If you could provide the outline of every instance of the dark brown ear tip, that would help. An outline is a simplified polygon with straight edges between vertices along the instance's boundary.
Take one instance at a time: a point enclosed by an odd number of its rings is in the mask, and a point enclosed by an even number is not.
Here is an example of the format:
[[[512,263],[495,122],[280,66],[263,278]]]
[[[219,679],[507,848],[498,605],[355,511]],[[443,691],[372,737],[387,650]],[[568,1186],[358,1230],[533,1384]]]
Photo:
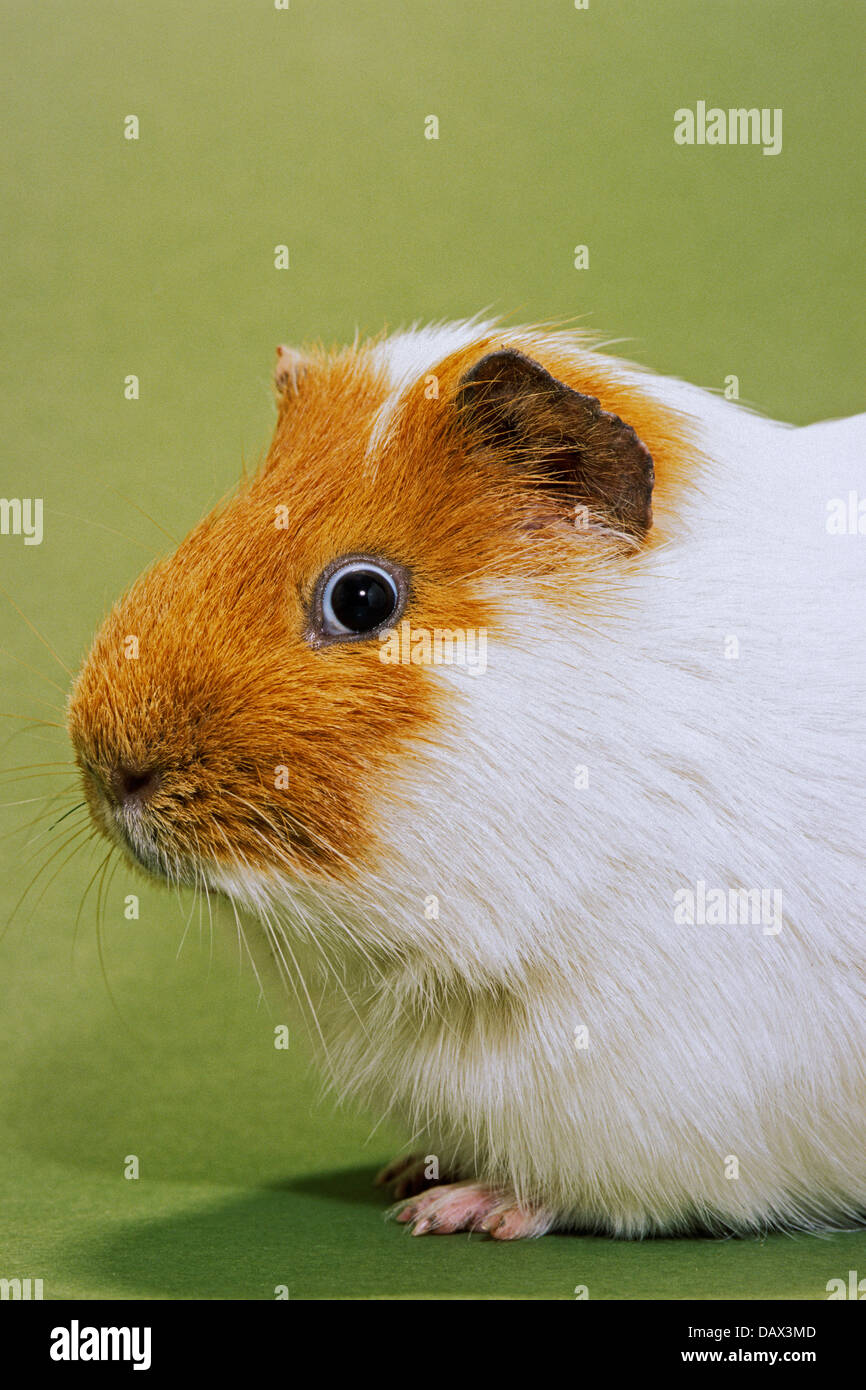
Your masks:
[[[623,520],[623,527],[638,541],[643,541],[653,526],[653,509],[651,499],[641,497],[634,500],[633,506]]]
[[[510,386],[516,389],[528,379],[537,382],[546,381],[555,387],[561,384],[540,364],[514,348],[504,348],[490,351],[464,373],[460,380],[460,387],[481,384]]]
[[[460,380],[460,385],[481,381],[496,379],[497,375],[523,356],[514,349],[498,349],[485,354],[466,371]]]

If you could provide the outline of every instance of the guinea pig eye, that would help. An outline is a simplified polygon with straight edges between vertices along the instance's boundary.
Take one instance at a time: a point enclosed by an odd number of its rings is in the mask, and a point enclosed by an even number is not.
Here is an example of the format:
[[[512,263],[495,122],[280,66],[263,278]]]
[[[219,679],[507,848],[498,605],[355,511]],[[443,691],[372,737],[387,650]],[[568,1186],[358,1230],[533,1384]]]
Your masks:
[[[392,623],[403,609],[407,586],[404,572],[398,567],[387,566],[380,561],[361,556],[346,558],[329,566],[319,580],[311,636],[314,641],[361,639],[375,634]]]

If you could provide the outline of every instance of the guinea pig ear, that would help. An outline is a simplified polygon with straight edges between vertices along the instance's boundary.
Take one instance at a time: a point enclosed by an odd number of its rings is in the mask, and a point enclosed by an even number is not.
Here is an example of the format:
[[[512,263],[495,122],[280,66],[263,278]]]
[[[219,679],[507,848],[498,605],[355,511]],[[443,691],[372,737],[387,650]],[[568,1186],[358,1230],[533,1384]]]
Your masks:
[[[532,483],[544,493],[544,506],[549,515],[552,506],[562,517],[581,505],[602,525],[637,540],[643,539],[652,525],[653,462],[649,452],[630,425],[602,409],[597,398],[583,395],[552,376],[543,366],[514,349],[507,349],[488,353],[460,379],[457,402],[467,430],[486,451],[498,452],[530,472]]]
[[[274,370],[273,381],[274,389],[279,400],[287,396],[294,396],[298,394],[300,385],[307,368],[307,361],[299,351],[281,344],[276,350],[277,358]]]

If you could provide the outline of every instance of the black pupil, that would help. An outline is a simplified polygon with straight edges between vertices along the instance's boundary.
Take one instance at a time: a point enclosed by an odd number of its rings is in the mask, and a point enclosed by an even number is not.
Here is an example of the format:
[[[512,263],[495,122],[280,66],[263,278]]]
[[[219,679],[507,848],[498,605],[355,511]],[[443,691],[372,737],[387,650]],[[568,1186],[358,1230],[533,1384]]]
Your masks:
[[[370,631],[386,621],[394,611],[396,604],[394,593],[387,581],[375,571],[360,569],[350,572],[338,579],[332,591],[331,600],[334,615],[345,628],[356,633]]]

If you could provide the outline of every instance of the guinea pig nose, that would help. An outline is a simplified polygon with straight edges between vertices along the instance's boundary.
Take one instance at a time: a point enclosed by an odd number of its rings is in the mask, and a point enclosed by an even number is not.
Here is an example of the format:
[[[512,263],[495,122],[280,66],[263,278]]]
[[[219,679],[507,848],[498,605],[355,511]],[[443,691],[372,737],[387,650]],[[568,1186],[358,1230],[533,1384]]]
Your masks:
[[[118,764],[111,773],[110,778],[111,789],[118,802],[122,804],[142,804],[148,801],[160,787],[162,779],[159,771],[154,768],[136,769],[124,764]]]

